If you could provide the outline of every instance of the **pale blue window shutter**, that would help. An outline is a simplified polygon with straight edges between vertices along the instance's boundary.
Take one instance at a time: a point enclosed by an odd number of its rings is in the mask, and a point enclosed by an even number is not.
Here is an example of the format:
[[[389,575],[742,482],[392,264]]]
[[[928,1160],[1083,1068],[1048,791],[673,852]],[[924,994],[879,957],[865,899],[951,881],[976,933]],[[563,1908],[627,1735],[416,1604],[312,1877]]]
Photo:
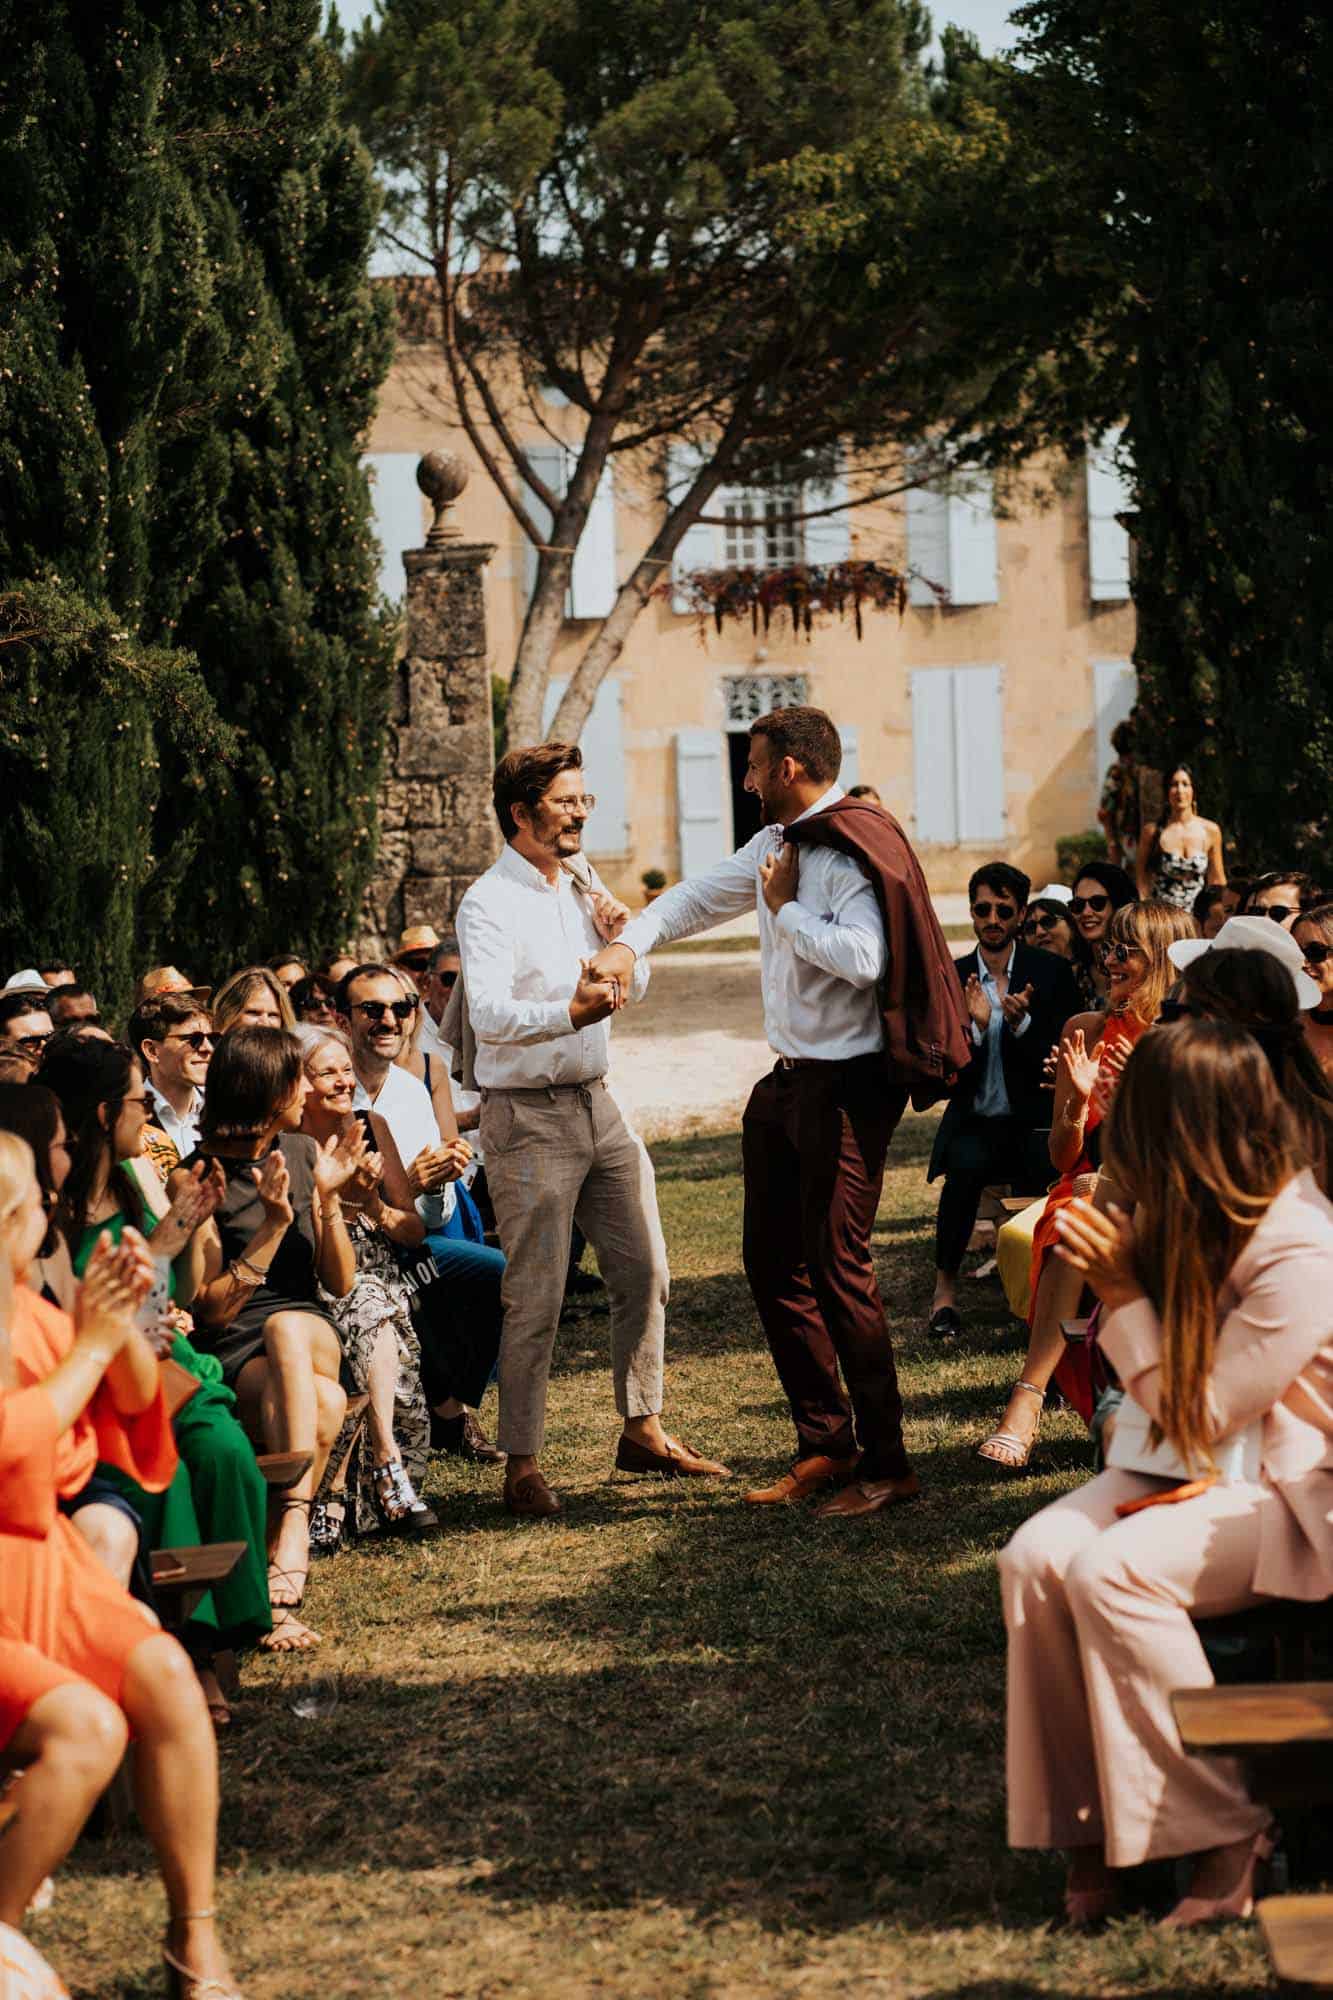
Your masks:
[[[720,531],[707,524],[696,523],[686,531],[673,556],[672,565],[673,581],[681,579],[691,572],[718,566]],[[705,462],[703,455],[687,444],[680,443],[669,446],[667,462],[667,498],[670,506],[677,505]],[[672,596],[672,609],[680,614],[693,610],[690,594],[679,582]],[[716,493],[706,506],[709,513],[721,513],[721,496]]]
[[[724,792],[723,735],[719,732],[689,729],[676,732],[676,787],[681,876],[686,878],[709,868],[732,851],[728,833],[729,813]]]
[[[848,512],[821,515],[798,525],[803,534],[805,561],[812,566],[830,566],[846,561],[850,551],[850,526]],[[806,481],[801,491],[801,505],[806,508],[845,507],[850,494],[845,464],[840,450],[837,462],[827,479]]]
[[[1092,602],[1123,601],[1130,596],[1130,536],[1115,517],[1134,506],[1131,483],[1117,460],[1120,431],[1108,432],[1098,444],[1090,446],[1086,462],[1090,596]]]
[[[403,551],[423,545],[423,497],[416,483],[417,453],[384,453],[366,455],[361,462],[369,477],[372,506],[372,529],[380,549],[379,589],[393,602],[400,603],[405,593],[406,575],[402,559]]]
[[[603,680],[578,740],[583,756],[585,789],[597,797],[597,807],[585,826],[584,847],[591,856],[622,856],[630,846],[627,804],[628,789],[623,736],[622,688],[617,678]],[[549,730],[569,681],[563,678],[550,680],[544,700],[543,719],[544,736]]]
[[[562,498],[565,490],[565,470],[566,456],[562,446],[543,444],[526,447],[524,455],[533,470],[558,497]],[[533,519],[544,542],[549,543],[553,524],[553,517],[531,489],[521,483],[520,497]],[[525,539],[525,600],[530,601],[536,584],[538,553],[534,546]]]
[[[842,761],[837,782],[845,792],[860,781],[858,731],[856,727],[839,725],[839,734],[842,750]]]
[[[993,481],[988,473],[971,472],[959,475],[952,485],[947,507],[951,601],[958,605],[978,605],[998,601],[997,533],[993,504]]]
[[[602,619],[610,613],[617,595],[616,516],[614,485],[610,464],[603,469],[574,557],[570,591],[570,616],[579,619]]]
[[[1004,749],[1003,744],[1003,675],[1001,667],[987,665],[954,669],[954,724],[959,842],[977,843],[1003,840],[1006,830]]]
[[[949,669],[929,669],[912,672],[911,685],[916,834],[921,843],[956,843],[958,836],[958,803],[954,717],[954,676]]]
[[[907,557],[909,572],[908,596],[910,604],[933,609],[941,602],[931,584],[950,592],[952,585],[950,560],[949,503],[946,495],[929,487],[911,488],[906,497]]]
[[[1110,741],[1112,731],[1130,715],[1137,698],[1137,677],[1132,664],[1126,659],[1100,659],[1093,662],[1097,804],[1107,770],[1115,755]]]

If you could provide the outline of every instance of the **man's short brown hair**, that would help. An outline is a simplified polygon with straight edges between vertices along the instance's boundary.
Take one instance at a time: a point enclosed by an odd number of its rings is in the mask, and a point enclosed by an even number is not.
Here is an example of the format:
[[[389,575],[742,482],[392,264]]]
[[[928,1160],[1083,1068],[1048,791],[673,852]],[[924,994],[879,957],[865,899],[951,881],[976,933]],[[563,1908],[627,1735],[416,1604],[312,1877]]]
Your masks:
[[[137,1056],[143,1061],[143,1045],[146,1040],[163,1041],[173,1027],[180,1028],[190,1019],[202,1018],[211,1029],[211,1017],[207,1008],[187,992],[168,992],[150,996],[139,1004],[130,1019],[127,1031],[127,1040]]]
[[[837,728],[827,713],[815,707],[798,705],[770,712],[753,722],[750,729],[751,738],[761,734],[769,741],[773,758],[791,757],[813,781],[828,785],[836,781],[842,762],[842,744]]]
[[[509,841],[518,830],[512,808],[520,803],[534,810],[558,775],[567,769],[583,769],[582,751],[577,744],[554,742],[508,751],[495,768],[493,783],[494,808],[504,838]]]

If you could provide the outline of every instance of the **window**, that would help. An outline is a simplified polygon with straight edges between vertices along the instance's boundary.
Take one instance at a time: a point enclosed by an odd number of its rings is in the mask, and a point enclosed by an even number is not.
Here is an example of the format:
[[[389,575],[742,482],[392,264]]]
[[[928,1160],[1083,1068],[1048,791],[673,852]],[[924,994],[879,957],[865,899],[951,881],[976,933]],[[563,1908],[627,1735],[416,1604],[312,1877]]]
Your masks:
[[[727,675],[723,682],[727,727],[746,730],[759,717],[786,706],[803,705],[809,701],[809,685],[807,676],[800,674]]]
[[[1133,509],[1134,503],[1131,479],[1125,467],[1120,430],[1108,432],[1098,443],[1090,444],[1086,462],[1089,562],[1089,595],[1092,602],[1115,602],[1129,599],[1131,579],[1131,548],[1129,535],[1117,517]]]
[[[1002,715],[1003,669],[997,665],[917,670],[911,676],[916,832],[920,842],[952,845],[990,843],[1006,836],[1005,779]]]
[[[604,468],[575,551],[564,615],[572,619],[602,619],[610,613],[617,595],[616,519],[613,481],[609,465]],[[546,444],[527,447],[526,456],[532,467],[554,493],[563,497],[575,463],[575,454],[563,446]],[[550,539],[552,517],[530,488],[524,487],[521,496],[544,538]],[[525,589],[529,599],[535,586],[538,562],[537,550],[525,539]]]
[[[795,518],[803,510],[800,490],[771,494],[732,490],[724,505],[724,566],[734,568],[778,568],[799,564],[804,558],[803,523]]]
[[[909,602],[923,608],[938,608],[943,601],[958,607],[998,602],[997,530],[993,504],[993,482],[989,474],[973,471],[959,474],[945,483],[911,489],[907,496],[907,551],[909,571]]]
[[[850,549],[847,476],[842,453],[837,450],[800,485],[770,493],[720,486],[706,506],[709,522],[696,522],[685,533],[674,554],[672,608],[681,614],[696,609],[688,580],[694,572],[711,569],[787,567],[805,562],[821,567],[845,561]],[[667,505],[677,504],[705,461],[696,448],[679,442],[669,446],[666,471]],[[806,508],[817,510],[815,519],[797,519]]]

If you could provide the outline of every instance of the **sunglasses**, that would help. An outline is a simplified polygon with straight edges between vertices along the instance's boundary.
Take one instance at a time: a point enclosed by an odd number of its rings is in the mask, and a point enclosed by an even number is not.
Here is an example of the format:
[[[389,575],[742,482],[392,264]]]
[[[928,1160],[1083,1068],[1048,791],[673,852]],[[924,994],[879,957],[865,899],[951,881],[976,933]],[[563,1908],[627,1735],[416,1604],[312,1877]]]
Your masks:
[[[390,1012],[399,1023],[405,1021],[415,1010],[417,1001],[403,998],[389,1003],[376,1000],[357,1001],[352,1004],[372,1022],[379,1023]]]
[[[456,971],[442,971],[436,975],[439,984],[446,990],[451,990],[456,984],[459,976]]]
[[[1110,896],[1106,893],[1099,893],[1084,897],[1072,897],[1069,904],[1070,911],[1077,916],[1088,910],[1100,914],[1110,907]]]
[[[303,1003],[300,1012],[303,1019],[315,1016],[322,1016],[330,1014],[334,1011],[333,1004],[329,999],[315,996],[310,998]]]
[[[26,1053],[33,1054],[40,1052],[46,1045],[51,1038],[50,1032],[32,1034],[17,1038],[15,1045],[18,1049]]]
[[[1262,917],[1266,917],[1280,924],[1299,914],[1299,906],[1285,906],[1278,904],[1255,910],[1253,914]]]
[[[1107,943],[1102,945],[1100,954],[1104,964],[1126,965],[1136,953],[1136,947],[1122,943]]]
[[[994,904],[988,901],[975,903],[971,906],[973,915],[985,919],[993,914],[1001,921],[1006,921],[1016,915],[1016,906],[1004,904]]]
[[[164,1039],[169,1041],[174,1040],[189,1046],[198,1054],[206,1048],[212,1050],[216,1045],[216,1036],[210,1031],[193,1031],[185,1034],[169,1034]]]
[[[401,955],[395,962],[402,969],[417,972],[425,971],[430,962],[430,953],[426,951]]]
[[[1056,924],[1061,920],[1051,913],[1039,913],[1026,921],[1022,928],[1022,934],[1025,938],[1033,936],[1037,933],[1053,930]]]
[[[1303,957],[1307,963],[1317,966],[1324,964],[1333,953],[1333,946],[1323,942],[1313,941],[1302,947]]]
[[[1187,1018],[1195,1019],[1202,1018],[1197,1009],[1187,1001],[1168,998],[1161,1002],[1157,1018],[1157,1025],[1169,1025]]]

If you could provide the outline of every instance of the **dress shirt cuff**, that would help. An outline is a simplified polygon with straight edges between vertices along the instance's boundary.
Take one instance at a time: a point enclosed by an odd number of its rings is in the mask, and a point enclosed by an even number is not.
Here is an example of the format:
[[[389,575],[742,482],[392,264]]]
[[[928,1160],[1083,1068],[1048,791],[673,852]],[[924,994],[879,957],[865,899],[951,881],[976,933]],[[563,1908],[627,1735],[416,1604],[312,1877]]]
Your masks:
[[[1027,1032],[1031,1025],[1031,1014],[1025,1012],[1018,1024],[1010,1027],[1010,1031],[1016,1039],[1020,1037]]]
[[[974,1047],[980,1048],[983,1044],[984,1032],[975,1020],[971,1020],[969,1024],[971,1037]]]
[[[613,942],[627,946],[638,960],[645,956],[652,948],[656,941],[656,927],[649,912],[643,912],[628,923]]]
[[[794,899],[781,906],[775,918],[775,927],[785,933],[793,941],[805,928],[804,919],[806,914],[802,909],[798,901]]]

